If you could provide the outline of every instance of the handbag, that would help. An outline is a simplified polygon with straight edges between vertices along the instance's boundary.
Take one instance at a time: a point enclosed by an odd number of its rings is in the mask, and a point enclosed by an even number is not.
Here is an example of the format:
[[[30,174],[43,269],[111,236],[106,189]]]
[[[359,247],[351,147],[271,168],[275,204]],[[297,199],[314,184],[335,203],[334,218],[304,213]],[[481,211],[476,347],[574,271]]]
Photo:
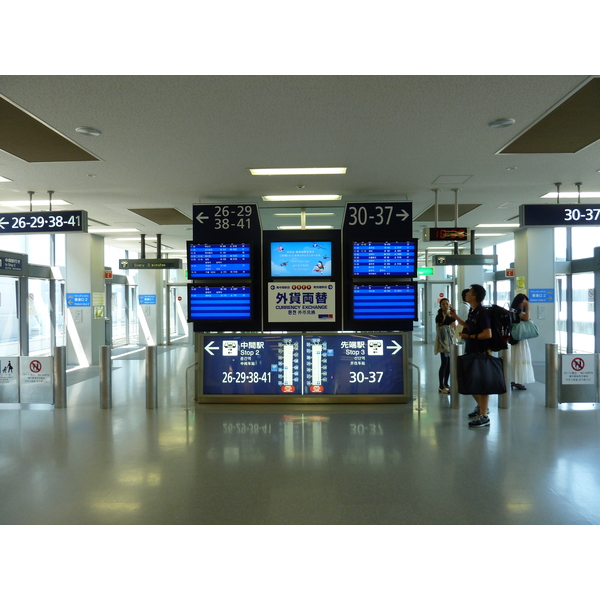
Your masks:
[[[506,386],[503,365],[503,359],[486,353],[475,353],[462,355],[458,357],[457,368],[458,390],[460,394],[469,395],[481,395],[502,394],[506,393]]]
[[[511,335],[513,339],[517,341],[527,339],[531,339],[539,336],[539,330],[536,324],[531,320],[526,321],[522,320],[514,325],[511,330]]]

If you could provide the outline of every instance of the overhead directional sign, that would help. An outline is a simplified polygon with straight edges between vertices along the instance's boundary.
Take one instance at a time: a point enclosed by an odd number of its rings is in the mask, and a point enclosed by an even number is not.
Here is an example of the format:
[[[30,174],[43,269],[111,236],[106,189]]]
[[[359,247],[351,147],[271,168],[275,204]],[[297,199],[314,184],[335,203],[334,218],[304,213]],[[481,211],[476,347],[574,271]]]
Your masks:
[[[248,237],[249,232],[261,232],[257,204],[226,204],[222,205],[196,204],[193,208],[193,237],[195,242],[209,242],[213,240],[226,243],[231,240],[240,237]]]
[[[462,254],[458,255],[433,255],[433,262],[434,266],[456,266],[479,265],[495,265],[498,263],[498,259],[497,255]]]
[[[43,211],[45,212],[11,213],[0,213],[0,234],[5,233],[31,234],[34,233],[53,233],[88,232],[88,217],[86,211]]]
[[[393,235],[394,239],[412,239],[412,203],[406,202],[388,202],[386,203],[348,203],[346,207],[343,227],[345,234],[350,234],[354,240],[371,238],[376,239],[383,239],[382,236]]]
[[[119,259],[119,269],[123,270],[136,269],[182,269],[182,259],[172,259],[166,258],[164,259],[154,258],[152,259]]]
[[[586,226],[596,226],[600,225],[600,204],[548,204],[538,205],[520,205],[520,227],[540,226],[545,227]]]

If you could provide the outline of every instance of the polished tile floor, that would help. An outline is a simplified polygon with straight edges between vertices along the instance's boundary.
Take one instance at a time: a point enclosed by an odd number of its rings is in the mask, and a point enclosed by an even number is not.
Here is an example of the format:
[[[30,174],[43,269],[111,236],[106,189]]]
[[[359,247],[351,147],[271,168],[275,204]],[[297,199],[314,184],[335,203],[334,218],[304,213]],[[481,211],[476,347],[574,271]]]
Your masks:
[[[98,372],[69,374],[68,408],[0,406],[0,524],[580,524],[600,524],[600,414],[596,404],[560,405],[558,409],[545,408],[543,383],[532,384],[527,391],[513,392],[509,409],[498,409],[495,396],[491,400],[491,427],[470,431],[467,414],[475,406],[471,398],[461,396],[459,409],[450,408],[449,398],[437,392],[438,357],[417,338],[414,345],[414,360],[421,368],[421,411],[416,403],[399,405],[194,405],[186,411],[186,368],[195,361],[192,347],[174,347],[159,353],[159,409],[146,410],[143,354],[130,354],[113,360],[113,408],[100,409]]]

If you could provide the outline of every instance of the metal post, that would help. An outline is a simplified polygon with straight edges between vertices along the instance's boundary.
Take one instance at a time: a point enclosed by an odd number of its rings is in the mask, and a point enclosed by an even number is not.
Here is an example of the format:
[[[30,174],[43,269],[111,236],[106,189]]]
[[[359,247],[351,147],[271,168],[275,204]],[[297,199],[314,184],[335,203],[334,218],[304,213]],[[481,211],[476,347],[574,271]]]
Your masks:
[[[458,374],[457,376],[458,367],[459,346],[455,342],[451,347],[450,356],[450,390],[451,408],[455,409],[459,409]]]
[[[545,402],[545,406],[549,408],[557,408],[560,393],[559,388],[559,378],[560,368],[558,348],[558,344],[553,343],[551,344],[546,344],[546,359],[545,380],[546,385]]]
[[[511,357],[511,346],[509,345],[507,349],[499,351],[500,358],[503,358],[503,370],[506,387],[506,393],[498,395],[498,407],[506,409],[510,408],[510,404],[512,396],[512,392],[510,383],[512,380]]]
[[[112,408],[112,378],[110,349],[110,346],[100,346],[100,408],[105,409]]]
[[[157,346],[148,346],[146,352],[146,409],[155,409],[158,407],[157,388]]]
[[[54,354],[54,404],[55,408],[66,408],[67,404],[66,364],[66,347],[56,347]]]

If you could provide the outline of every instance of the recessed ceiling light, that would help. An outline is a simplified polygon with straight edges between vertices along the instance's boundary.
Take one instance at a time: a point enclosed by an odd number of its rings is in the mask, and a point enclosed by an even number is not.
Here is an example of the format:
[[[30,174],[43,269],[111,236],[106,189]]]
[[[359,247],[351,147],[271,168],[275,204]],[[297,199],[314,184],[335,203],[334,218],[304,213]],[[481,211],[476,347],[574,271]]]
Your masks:
[[[278,175],[310,175],[333,174],[345,174],[347,169],[346,167],[334,167],[330,168],[268,168],[248,169],[252,175],[261,175],[265,176]]]
[[[12,180],[2,176],[0,176],[0,182],[11,182]]]
[[[580,194],[577,192],[560,192],[560,199],[571,198],[600,198],[600,192],[596,191],[597,192],[581,192]],[[545,199],[557,199],[558,195],[557,192],[551,192],[539,197]]]
[[[86,126],[78,126],[80,127],[76,127],[75,131],[80,134],[83,135],[89,136],[96,137],[101,135],[101,131],[92,127]]]
[[[511,126],[516,123],[515,119],[511,118],[498,118],[488,123],[488,126],[494,128],[503,128]]]
[[[476,227],[483,228],[519,228],[520,226],[519,224],[515,224],[503,223],[501,224],[480,224],[476,225]]]
[[[342,195],[269,195],[261,197],[266,201],[304,201],[327,200],[340,200]]]
[[[506,235],[505,233],[480,233],[476,232],[475,235],[477,237],[498,237]]]
[[[18,200],[16,201],[4,201],[0,202],[0,206],[12,207],[16,207],[25,206],[29,207],[30,205],[37,206],[49,206],[49,200]],[[71,203],[60,199],[52,199],[52,206],[67,205],[71,205]]]

